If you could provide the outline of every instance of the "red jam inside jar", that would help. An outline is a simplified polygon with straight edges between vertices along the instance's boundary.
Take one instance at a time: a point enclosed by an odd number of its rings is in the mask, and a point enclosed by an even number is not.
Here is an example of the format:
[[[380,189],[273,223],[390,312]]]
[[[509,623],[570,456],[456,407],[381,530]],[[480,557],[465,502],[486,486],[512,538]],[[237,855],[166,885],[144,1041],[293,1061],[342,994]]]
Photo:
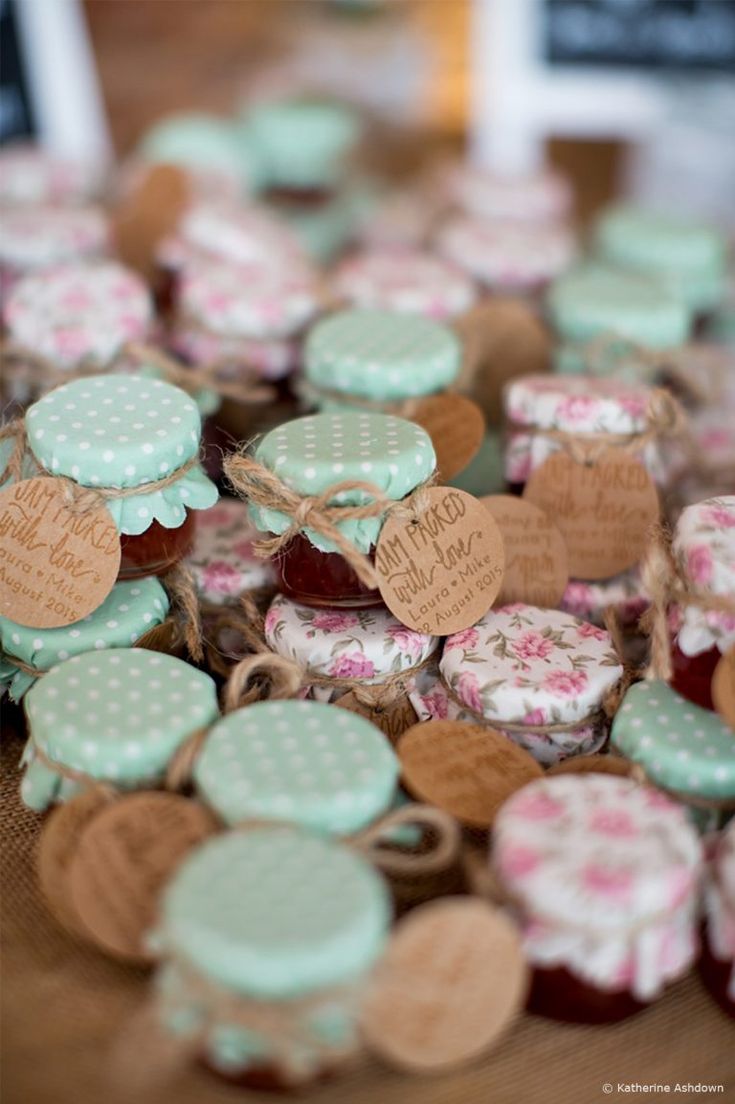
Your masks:
[[[194,513],[187,510],[184,523],[176,528],[166,528],[155,520],[143,533],[136,535],[121,534],[121,559],[119,579],[132,579],[150,575],[163,575],[189,554],[193,546],[196,524]]]
[[[702,940],[702,950],[698,965],[700,976],[704,984],[716,1002],[726,1014],[735,1020],[735,1002],[728,992],[730,981],[735,964],[735,960],[717,958],[714,954],[710,945],[705,927],[704,936]]]
[[[688,700],[705,709],[714,710],[711,692],[711,683],[715,668],[721,656],[718,648],[714,647],[696,656],[686,656],[674,640],[671,651],[672,667],[671,687]]]
[[[554,968],[534,970],[526,1006],[529,1012],[562,1022],[595,1025],[614,1023],[629,1017],[646,1008],[647,1004],[639,1001],[627,990],[610,991],[600,990],[577,978],[563,966]]]
[[[345,559],[338,553],[320,551],[302,534],[298,534],[272,559],[280,588],[290,599],[307,606],[324,607],[332,606],[355,608],[366,608],[383,605],[379,591],[371,589],[363,584]]]

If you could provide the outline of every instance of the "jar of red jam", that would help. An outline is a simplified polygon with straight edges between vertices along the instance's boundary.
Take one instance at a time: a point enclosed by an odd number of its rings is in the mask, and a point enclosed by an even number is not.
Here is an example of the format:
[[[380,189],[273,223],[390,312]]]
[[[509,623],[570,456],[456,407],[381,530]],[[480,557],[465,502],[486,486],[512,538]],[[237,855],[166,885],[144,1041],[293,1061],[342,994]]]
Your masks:
[[[493,872],[521,928],[524,953],[534,972],[527,1006],[529,1011],[567,1022],[598,1024],[621,1020],[657,999],[667,985],[688,972],[698,951],[696,926],[702,847],[682,808],[657,791],[622,777],[592,773],[550,776],[530,783],[504,803],[495,820],[491,860]]]
[[[439,321],[450,320],[462,314],[473,306],[477,297],[472,280],[462,272],[459,266],[420,249],[373,247],[354,254],[340,264],[332,279],[332,290],[337,299],[357,308],[385,310],[422,315]]]
[[[114,373],[71,381],[48,393],[26,412],[26,429],[29,446],[44,475],[63,476],[83,487],[99,489],[121,537],[122,553],[120,578],[164,574],[191,550],[195,523],[193,511],[209,508],[218,498],[216,486],[204,475],[198,462],[202,421],[196,404],[183,390],[162,381]],[[123,496],[104,496],[104,490],[136,490]]]
[[[735,604],[735,495],[724,495],[706,500],[684,508],[676,522],[672,543],[672,551],[684,589],[694,592],[687,604],[674,607],[670,612],[672,643],[672,686],[685,697],[704,708],[713,709],[711,690],[712,675],[721,655],[735,644],[735,610],[706,609],[696,604],[696,594],[715,600],[719,597]]]
[[[713,851],[705,884],[704,900],[705,910],[705,928],[702,952],[699,965],[702,978],[713,997],[728,1015],[735,1018],[735,820],[720,835],[713,844]]]
[[[302,496],[315,496],[344,481],[363,481],[375,485],[388,499],[399,502],[432,476],[437,463],[429,434],[418,426],[394,416],[345,410],[341,413],[324,413],[293,420],[268,433],[258,444],[253,458],[280,478],[291,490]],[[293,600],[311,606],[365,607],[382,604],[380,594],[363,584],[333,543],[309,527],[302,527],[273,558],[281,590]],[[385,516],[336,521],[340,531],[362,555],[372,556]],[[275,509],[258,506],[250,502],[251,519],[259,530],[280,535],[293,526],[294,519]],[[345,506],[367,504],[371,499],[368,491],[358,489],[338,491],[333,503]]]

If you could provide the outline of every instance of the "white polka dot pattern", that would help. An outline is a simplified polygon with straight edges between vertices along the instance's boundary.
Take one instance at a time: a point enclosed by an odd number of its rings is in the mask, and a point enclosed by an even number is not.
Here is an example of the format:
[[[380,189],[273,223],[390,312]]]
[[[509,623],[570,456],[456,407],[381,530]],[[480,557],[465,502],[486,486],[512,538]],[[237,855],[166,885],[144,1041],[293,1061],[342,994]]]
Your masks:
[[[224,987],[254,997],[287,998],[356,979],[373,964],[384,944],[390,916],[384,883],[367,862],[346,848],[291,828],[263,828],[227,833],[209,841],[184,861],[164,896],[159,940],[168,952],[178,956]]]
[[[254,816],[292,821],[317,830],[343,835],[360,830],[384,812],[393,801],[398,775],[398,762],[387,740],[375,726],[358,715],[320,703],[306,701],[263,702],[233,712],[215,725],[195,766],[194,777],[200,795],[228,825]]]

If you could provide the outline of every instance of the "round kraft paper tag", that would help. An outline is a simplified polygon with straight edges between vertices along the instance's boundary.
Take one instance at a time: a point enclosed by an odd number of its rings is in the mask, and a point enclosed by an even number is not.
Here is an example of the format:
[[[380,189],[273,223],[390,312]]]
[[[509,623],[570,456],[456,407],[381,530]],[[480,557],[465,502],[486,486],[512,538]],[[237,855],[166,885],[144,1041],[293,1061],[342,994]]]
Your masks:
[[[88,938],[108,953],[118,957],[140,961],[151,960],[143,940],[155,921],[158,895],[179,863],[192,848],[216,831],[216,823],[210,813],[195,801],[176,795],[159,792],[143,792],[118,799],[95,817],[82,833],[69,867],[69,887],[71,904]]]
[[[424,428],[431,438],[437,458],[436,466],[440,480],[445,483],[464,470],[477,453],[483,441],[485,429],[485,418],[479,406],[470,399],[454,393],[446,393],[421,400],[410,419]]]
[[[488,1050],[520,1010],[527,988],[527,970],[516,929],[500,911],[479,899],[449,897],[417,908],[398,924],[376,976],[367,993],[360,1015],[362,1032],[369,1048],[385,1061],[399,1069],[421,1073],[442,1072],[475,1059]]]
[[[0,614],[17,623],[34,628],[57,628],[80,621],[100,606],[110,592],[118,576],[121,554],[120,538],[112,518],[104,503],[85,513],[75,513],[66,497],[64,481],[50,477],[38,477],[13,484],[0,491]]]
[[[502,538],[496,522],[482,504],[471,495],[453,488],[431,487],[426,492],[426,508],[417,519],[389,517],[381,532],[375,554],[375,566],[378,573],[380,593],[387,607],[404,625],[417,631],[445,636],[474,625],[488,610],[496,599],[503,580],[504,554]]]
[[[714,672],[711,687],[713,703],[717,712],[732,729],[735,739],[735,645],[720,657]]]
[[[543,608],[556,608],[564,593],[569,578],[566,547],[560,531],[544,511],[522,498],[510,495],[485,496],[480,500],[490,512],[499,526],[505,548],[505,573],[497,602],[498,606],[520,602]]]
[[[646,546],[650,526],[658,520],[660,509],[657,491],[645,467],[621,450],[612,448],[606,450],[594,464],[579,463],[563,451],[555,453],[533,472],[524,489],[523,498],[541,508],[558,526],[567,548],[569,575],[575,579],[592,580],[612,577],[631,567],[641,559]]]
[[[517,746],[504,735],[490,728],[465,722],[436,720],[417,724],[403,734],[398,743],[398,752],[404,785],[419,800],[443,809],[465,825],[483,829],[491,825],[499,808],[512,793],[542,775],[542,769],[529,753]]]

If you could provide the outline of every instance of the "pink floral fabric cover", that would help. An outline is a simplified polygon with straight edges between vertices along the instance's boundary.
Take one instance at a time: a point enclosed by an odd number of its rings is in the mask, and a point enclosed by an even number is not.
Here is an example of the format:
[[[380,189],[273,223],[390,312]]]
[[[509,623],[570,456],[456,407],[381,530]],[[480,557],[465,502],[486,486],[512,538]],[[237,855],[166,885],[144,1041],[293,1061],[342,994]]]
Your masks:
[[[145,340],[153,319],[152,302],[147,288],[136,274],[114,261],[61,266],[21,279],[6,301],[4,316],[10,339],[52,360],[62,369],[70,369],[88,358],[105,365],[115,356],[126,342]]]
[[[693,587],[711,594],[723,595],[735,600],[735,495],[711,498],[687,507],[681,512],[675,528],[672,544],[672,551],[684,579]],[[706,611],[694,605],[672,611],[672,624],[679,648],[685,655],[696,656],[716,646],[723,653],[735,644],[735,614],[716,610]]]
[[[16,276],[72,261],[101,256],[107,253],[110,244],[109,221],[101,209],[94,207],[76,207],[44,206],[0,209],[0,264]]]
[[[514,222],[538,224],[562,219],[569,214],[572,204],[572,195],[568,180],[549,169],[533,174],[500,175],[467,164],[457,168],[451,173],[448,184],[449,196],[457,206],[481,218]]]
[[[735,1002],[735,821],[732,821],[716,841],[706,883],[704,896],[709,946],[715,958],[732,963],[727,992],[728,997]]]
[[[607,724],[596,720],[575,729],[574,724],[599,709],[606,691],[617,683],[624,672],[607,631],[558,610],[546,610],[518,603],[491,610],[475,626],[446,638],[438,678],[425,694],[411,696],[420,719],[459,719],[477,723],[477,712],[491,725],[503,732],[503,723],[535,725],[570,723],[570,730],[549,733],[509,731],[506,735],[542,763],[550,765],[572,755],[590,753],[603,745],[607,735]],[[468,710],[448,695],[447,686]]]
[[[390,310],[415,313],[439,320],[451,319],[469,309],[475,300],[476,294],[472,283],[456,266],[420,250],[375,248],[357,254],[344,261],[337,270],[333,280],[333,290],[337,297],[361,308]]]
[[[99,166],[88,162],[65,159],[28,143],[15,143],[0,150],[0,205],[6,206],[15,205],[32,206],[52,203],[57,204],[73,204],[87,201],[99,189],[102,174]]]
[[[266,642],[271,649],[320,675],[351,679],[357,683],[378,684],[389,676],[417,666],[438,650],[439,638],[405,628],[388,610],[382,608],[351,611],[309,608],[278,594],[272,602],[265,619]],[[309,696],[325,701],[344,695],[345,689],[334,691],[324,687],[313,687]]]
[[[252,545],[260,535],[249,520],[246,503],[239,500],[222,498],[215,506],[198,514],[194,547],[186,562],[192,572],[198,593],[205,600],[218,605],[231,603],[245,591],[274,584],[274,575],[269,561],[256,556]]]
[[[643,384],[628,383],[613,379],[579,375],[571,376],[540,375],[523,377],[510,383],[505,390],[503,399],[508,428],[505,458],[505,477],[509,483],[525,483],[532,472],[562,446],[543,435],[543,429],[552,429],[582,435],[604,432],[625,435],[642,432],[646,428],[648,405],[652,389]],[[658,444],[653,442],[645,446],[640,458],[655,479],[663,479],[664,467]],[[523,432],[523,427],[531,427],[536,431],[533,435]]]
[[[461,215],[450,219],[440,231],[437,238],[437,248],[442,255],[488,287],[506,290],[532,291],[539,289],[568,268],[575,258],[577,250],[575,238],[571,230],[562,225],[527,225],[502,221],[490,221]]]
[[[216,258],[238,264],[264,263],[276,267],[288,268],[293,262],[304,263],[304,254],[296,238],[289,229],[266,210],[255,205],[244,205],[229,203],[195,202],[184,215],[176,233],[162,242],[157,255],[159,263],[164,267],[178,271],[189,262],[196,264],[204,257]]]
[[[535,968],[564,967],[582,981],[604,991],[629,991],[642,1002],[657,997],[665,984],[686,972],[698,951],[695,926],[702,857],[701,844],[682,807],[653,789],[619,777],[589,774],[543,778],[528,785],[509,798],[496,817],[491,864],[517,910],[526,957]]]
[[[237,375],[237,369],[240,364],[263,380],[275,381],[288,377],[299,365],[299,342],[290,340],[260,340],[225,337],[180,325],[169,336],[168,344],[172,351],[184,359],[188,363],[198,366],[226,360],[228,371],[231,363],[233,375]]]
[[[605,611],[608,606],[614,606],[621,625],[625,627],[634,626],[649,604],[649,599],[644,590],[639,567],[634,567],[611,578],[592,582],[570,579],[559,604],[561,609],[575,616],[599,625],[603,624]]]

